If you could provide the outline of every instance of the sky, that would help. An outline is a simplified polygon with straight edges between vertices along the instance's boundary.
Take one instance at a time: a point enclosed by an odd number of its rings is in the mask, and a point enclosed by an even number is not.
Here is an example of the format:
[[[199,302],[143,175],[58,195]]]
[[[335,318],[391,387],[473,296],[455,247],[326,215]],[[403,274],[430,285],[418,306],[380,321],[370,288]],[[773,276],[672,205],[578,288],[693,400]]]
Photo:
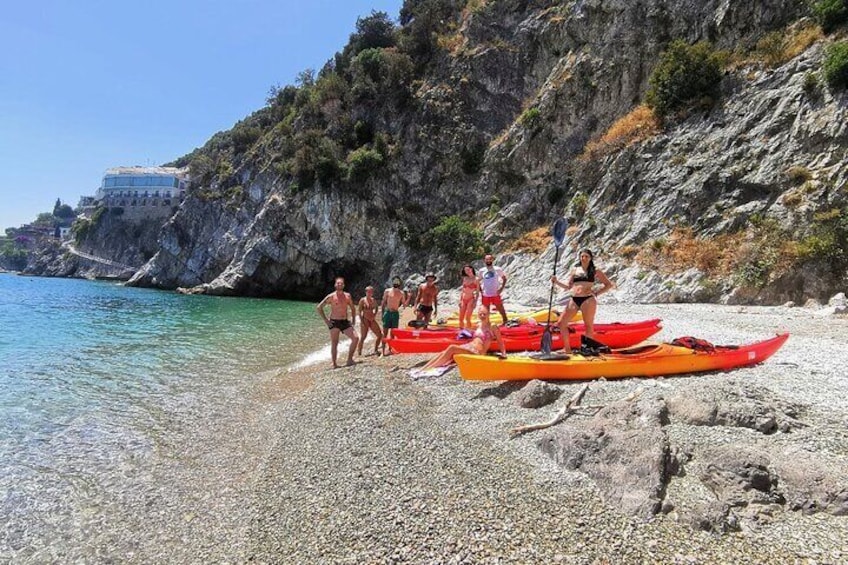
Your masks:
[[[51,212],[57,198],[75,208],[81,195],[94,195],[107,167],[161,165],[202,146],[214,133],[231,128],[238,121],[264,106],[271,86],[293,84],[297,73],[308,68],[317,70],[346,44],[358,18],[380,10],[396,20],[403,0],[148,0],[142,3],[119,0],[42,0],[5,3],[0,21],[0,231],[33,221],[40,212]]]

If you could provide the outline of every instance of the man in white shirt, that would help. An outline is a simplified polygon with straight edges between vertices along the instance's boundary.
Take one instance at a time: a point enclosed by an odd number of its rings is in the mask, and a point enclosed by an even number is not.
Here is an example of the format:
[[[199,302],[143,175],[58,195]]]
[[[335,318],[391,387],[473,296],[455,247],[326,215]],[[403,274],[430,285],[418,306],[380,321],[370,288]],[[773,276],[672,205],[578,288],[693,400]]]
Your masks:
[[[481,288],[482,305],[489,309],[493,304],[502,316],[502,323],[506,323],[507,319],[507,315],[502,301],[501,294],[507,282],[507,277],[501,268],[493,265],[494,257],[488,253],[484,258],[485,268],[479,271],[478,276]]]

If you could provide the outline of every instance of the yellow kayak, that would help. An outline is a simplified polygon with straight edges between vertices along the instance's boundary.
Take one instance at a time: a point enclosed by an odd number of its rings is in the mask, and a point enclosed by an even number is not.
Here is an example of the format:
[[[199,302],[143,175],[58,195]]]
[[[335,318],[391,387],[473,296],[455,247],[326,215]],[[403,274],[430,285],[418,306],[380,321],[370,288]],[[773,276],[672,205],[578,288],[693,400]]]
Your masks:
[[[518,320],[522,323],[526,323],[531,319],[538,323],[547,323],[548,319],[548,309],[544,309],[532,312],[524,312],[520,313],[512,312],[507,312],[508,320]],[[436,326],[453,327],[459,327],[458,313],[455,313],[446,319],[437,321]],[[504,323],[500,314],[492,307],[490,321],[493,323],[500,325]],[[555,323],[559,317],[561,311],[557,309],[552,309],[550,315],[551,322]],[[579,311],[572,320],[574,322],[582,320],[582,315]],[[479,322],[476,314],[472,316],[472,325],[476,325]]]

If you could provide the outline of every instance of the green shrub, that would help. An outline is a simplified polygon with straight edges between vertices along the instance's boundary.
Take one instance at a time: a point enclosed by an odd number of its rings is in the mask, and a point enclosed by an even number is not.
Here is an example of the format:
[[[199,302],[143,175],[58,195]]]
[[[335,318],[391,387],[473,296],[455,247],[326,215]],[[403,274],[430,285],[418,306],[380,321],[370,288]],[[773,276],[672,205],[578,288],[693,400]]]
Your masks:
[[[0,247],[0,265],[13,270],[18,271],[24,270],[27,264],[27,254],[26,250],[18,247],[11,241],[4,241]]]
[[[88,219],[78,219],[72,224],[70,232],[77,246],[85,240],[92,228],[92,222]]]
[[[585,214],[588,207],[588,201],[589,203],[588,195],[582,192],[577,192],[573,197],[570,205],[571,211],[574,216],[578,218],[582,218]]]
[[[335,100],[344,101],[350,91],[350,87],[346,81],[335,72],[328,72],[320,76],[316,83],[313,93],[316,100],[319,104],[324,104],[330,101]]]
[[[662,117],[676,110],[682,109],[701,99],[712,99],[717,96],[721,78],[721,57],[707,42],[700,42],[692,46],[681,40],[674,40],[662,55],[649,80],[649,89],[646,96],[646,104],[653,109],[658,116]]]
[[[483,244],[482,232],[455,214],[442,219],[440,223],[429,231],[430,242],[438,251],[455,261],[467,261],[482,254]]]
[[[395,26],[388,14],[384,12],[373,11],[366,17],[357,19],[356,26],[356,32],[350,36],[349,42],[355,54],[365,49],[391,47],[395,45]]]
[[[811,9],[814,18],[819,24],[825,33],[829,33],[841,24],[848,20],[848,2],[845,0],[816,0],[811,4]]]
[[[819,261],[829,266],[833,274],[838,275],[844,274],[848,268],[848,209],[836,208],[814,215],[813,231],[810,235],[801,240],[799,248],[799,256],[804,259]]]
[[[355,98],[360,101],[374,101],[385,99],[398,103],[404,102],[409,96],[408,86],[413,75],[413,64],[409,57],[393,48],[370,48],[362,51],[354,58],[351,64],[351,87]]]
[[[820,82],[817,73],[813,72],[807,72],[804,77],[802,86],[805,94],[811,98],[815,98],[819,96],[820,92]]]
[[[357,148],[372,142],[374,138],[373,126],[368,122],[359,119],[354,126],[354,135]]]
[[[844,88],[848,87],[848,41],[843,41],[832,45],[826,50],[822,70],[823,76],[830,87],[835,88]]]
[[[315,172],[317,179],[323,187],[329,187],[338,179],[342,177],[342,168],[339,162],[335,159],[331,157],[320,157],[316,165]]]
[[[458,6],[455,0],[417,0],[404,2],[400,10],[399,21],[402,27],[400,31],[400,43],[404,52],[408,53],[419,68],[426,64],[439,50],[438,37],[446,32],[455,23],[459,13]]]
[[[347,177],[350,182],[363,182],[384,165],[384,157],[380,152],[365,147],[361,147],[351,152],[347,157],[348,173]]]
[[[519,121],[527,130],[536,130],[541,127],[541,113],[537,106],[526,110],[520,115]]]

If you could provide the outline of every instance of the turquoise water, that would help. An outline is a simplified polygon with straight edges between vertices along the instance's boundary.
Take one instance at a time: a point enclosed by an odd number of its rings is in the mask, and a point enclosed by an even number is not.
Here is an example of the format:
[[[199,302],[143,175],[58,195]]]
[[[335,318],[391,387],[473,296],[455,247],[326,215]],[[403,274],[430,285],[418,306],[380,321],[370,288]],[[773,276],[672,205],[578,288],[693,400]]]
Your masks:
[[[249,411],[255,409],[257,389],[277,371],[298,361],[327,342],[327,332],[310,303],[196,296],[124,287],[113,283],[0,275],[0,557],[37,561],[70,558],[87,560],[93,556],[69,547],[107,536],[103,523],[119,523],[131,518],[109,515],[110,508],[129,504],[128,495],[143,484],[148,497],[170,479],[192,481],[192,473],[181,473],[199,458],[215,460],[217,450],[237,451]],[[194,446],[200,437],[208,440],[201,453]]]

